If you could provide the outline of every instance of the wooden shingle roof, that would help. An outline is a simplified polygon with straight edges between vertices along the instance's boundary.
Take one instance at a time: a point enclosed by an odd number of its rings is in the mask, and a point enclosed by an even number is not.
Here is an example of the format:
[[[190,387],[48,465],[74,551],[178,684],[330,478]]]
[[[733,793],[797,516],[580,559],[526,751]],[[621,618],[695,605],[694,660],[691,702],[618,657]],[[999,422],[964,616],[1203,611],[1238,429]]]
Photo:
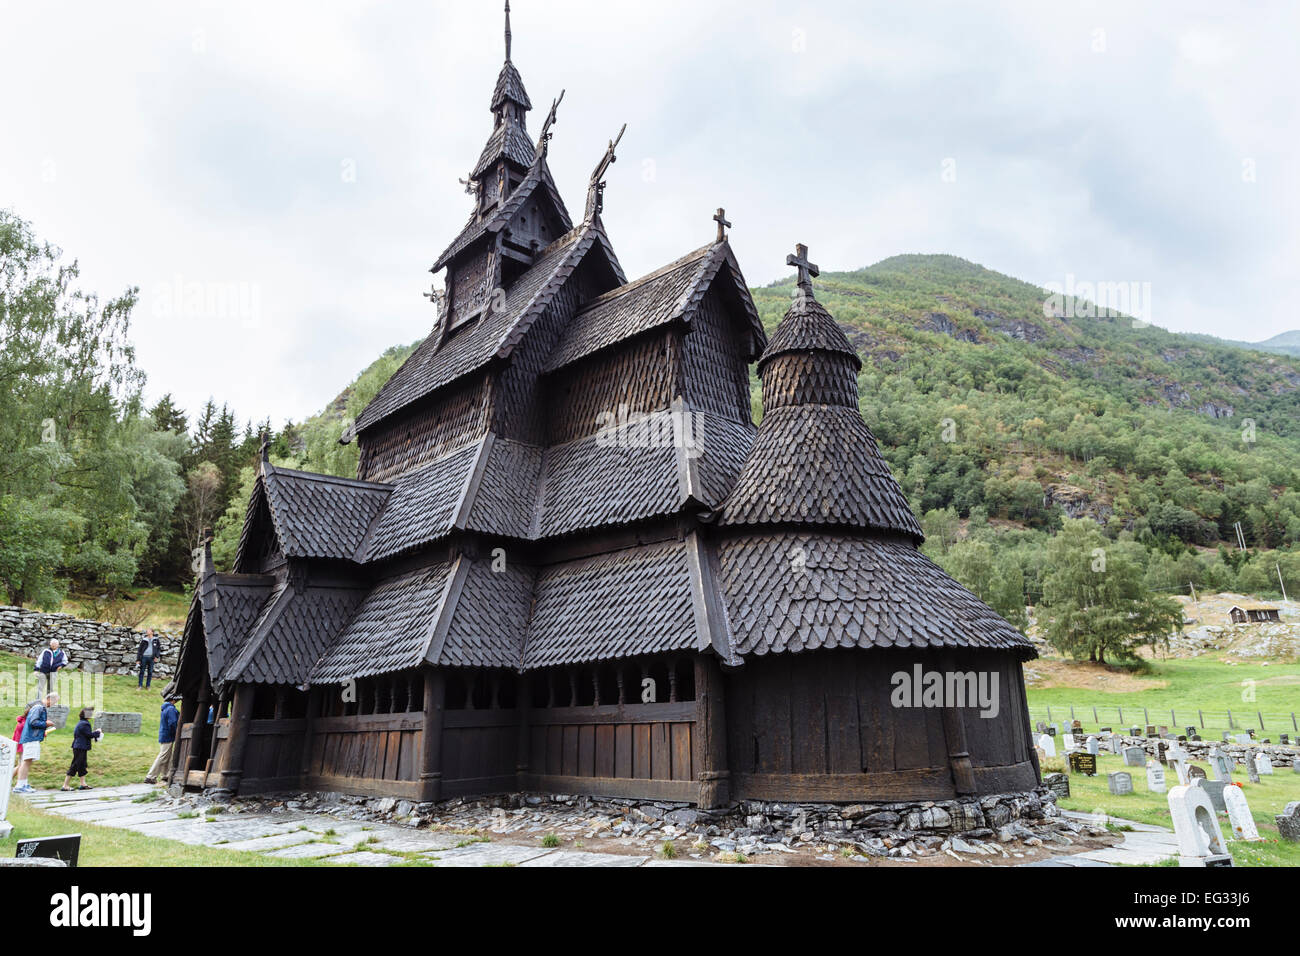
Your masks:
[[[338,588],[310,587],[300,592],[286,581],[277,586],[263,606],[246,639],[228,666],[218,677],[223,682],[258,683],[298,686],[303,683],[316,663],[347,622],[366,593],[363,588]]]
[[[536,317],[544,311],[555,294],[590,250],[598,244],[604,249],[612,266],[617,270],[617,262],[599,223],[584,223],[543,250],[535,263],[506,290],[504,308],[487,314],[444,343],[436,332],[427,338],[388,381],[357,419],[356,430],[361,432],[397,411],[482,368],[492,360],[508,356]]]
[[[723,240],[697,249],[662,268],[610,291],[587,303],[571,321],[558,344],[549,355],[545,369],[552,372],[641,334],[677,321],[689,322],[721,269],[725,271],[729,280],[741,289],[740,299],[760,349],[764,338],[762,326],[727,241]]]
[[[195,599],[199,610],[198,621],[192,614],[186,628],[201,621],[208,660],[207,672],[215,679],[223,673],[242,645],[275,587],[275,578],[264,575],[213,573],[210,564],[201,576]],[[188,646],[190,635],[187,628],[186,641]]]
[[[1027,657],[1035,656],[1029,640],[906,541],[826,534],[780,533],[724,540],[719,547],[720,576],[737,653],[742,656],[836,648],[960,648],[1010,650]]]
[[[249,521],[255,512],[258,494],[265,494],[276,533],[285,554],[290,557],[352,559],[372,522],[380,514],[393,491],[393,486],[280,468],[263,461],[249,511]]]

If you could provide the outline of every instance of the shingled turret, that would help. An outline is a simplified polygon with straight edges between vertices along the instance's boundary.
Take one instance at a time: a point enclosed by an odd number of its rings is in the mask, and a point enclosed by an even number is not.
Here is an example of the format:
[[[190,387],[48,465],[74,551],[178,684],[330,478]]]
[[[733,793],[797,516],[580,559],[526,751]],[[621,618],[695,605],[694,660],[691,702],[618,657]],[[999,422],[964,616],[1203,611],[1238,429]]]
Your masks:
[[[764,416],[751,452],[720,519],[722,525],[793,524],[844,527],[904,534],[919,542],[924,536],[859,410],[856,376],[862,362],[829,312],[816,301],[810,280],[819,270],[807,258],[807,248],[801,244],[787,261],[800,269],[796,297],[758,361],[758,371],[763,383]]]

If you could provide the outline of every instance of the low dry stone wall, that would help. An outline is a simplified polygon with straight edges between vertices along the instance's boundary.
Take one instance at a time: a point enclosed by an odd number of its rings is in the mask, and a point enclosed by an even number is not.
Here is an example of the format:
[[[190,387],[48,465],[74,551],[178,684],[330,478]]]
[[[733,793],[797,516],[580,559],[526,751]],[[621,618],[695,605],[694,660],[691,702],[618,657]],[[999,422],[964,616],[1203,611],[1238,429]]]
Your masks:
[[[1207,761],[1212,748],[1217,746],[1225,755],[1238,764],[1245,764],[1247,759],[1257,753],[1266,754],[1275,768],[1291,768],[1295,760],[1300,757],[1300,748],[1275,744],[1265,744],[1261,741],[1248,746],[1237,743],[1211,740],[1189,741],[1179,745],[1186,750],[1193,761]],[[1140,746],[1154,759],[1157,755],[1157,739],[1119,735],[1122,747]]]
[[[48,646],[51,639],[58,639],[69,658],[69,669],[110,674],[136,673],[136,653],[144,631],[127,627],[77,618],[70,615],[45,613],[9,606],[0,606],[0,650],[34,659]],[[161,656],[154,664],[154,677],[170,677],[174,672],[181,641],[180,634],[160,630],[155,632],[161,643]]]

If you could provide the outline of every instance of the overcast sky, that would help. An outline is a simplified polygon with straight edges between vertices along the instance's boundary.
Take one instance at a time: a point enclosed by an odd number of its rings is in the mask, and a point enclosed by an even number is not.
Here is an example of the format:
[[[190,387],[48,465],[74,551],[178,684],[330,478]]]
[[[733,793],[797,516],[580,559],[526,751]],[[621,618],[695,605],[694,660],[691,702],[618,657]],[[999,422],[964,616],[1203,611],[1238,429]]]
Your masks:
[[[629,123],[606,193],[605,221],[628,276],[646,273],[710,240],[714,208],[726,206],[740,262],[751,285],[786,275],[785,255],[801,240],[825,270],[855,269],[899,253],[948,252],[1033,283],[1149,282],[1156,325],[1257,341],[1297,326],[1300,196],[1297,175],[1300,4],[924,3],[515,0],[512,13],[515,59],[534,104],[534,133],[553,97],[566,88],[549,160],[572,213],[581,214],[586,180],[610,136]],[[468,173],[490,131],[489,97],[504,54],[500,2],[40,2],[0,0],[0,82],[5,98],[0,146],[0,207],[11,208],[82,263],[84,286],[105,295],[140,286],[133,331],[151,400],[170,390],[191,413],[211,394],[247,417],[300,420],[320,408],[385,347],[422,338],[432,325],[428,266],[466,220],[470,204],[457,180]]]

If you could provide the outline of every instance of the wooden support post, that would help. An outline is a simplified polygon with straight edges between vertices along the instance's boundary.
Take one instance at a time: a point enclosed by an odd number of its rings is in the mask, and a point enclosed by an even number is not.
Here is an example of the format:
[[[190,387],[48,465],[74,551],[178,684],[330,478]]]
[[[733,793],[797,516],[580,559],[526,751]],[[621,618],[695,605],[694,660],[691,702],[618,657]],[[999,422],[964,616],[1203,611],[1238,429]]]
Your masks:
[[[976,786],[973,768],[969,753],[963,716],[960,710],[953,706],[945,706],[942,710],[942,720],[949,757],[949,763],[955,789],[958,796],[976,793]],[[946,654],[941,661],[941,670],[952,674],[956,669],[956,661]],[[1071,714],[1073,720],[1073,708]]]
[[[1027,737],[1029,753],[1028,755],[1033,767],[1036,780],[1041,783],[1042,775],[1036,742],[1036,736],[1033,729],[1027,700],[1027,694],[1023,672],[1023,664],[1016,663],[1015,670],[1019,702],[1024,709],[1025,717],[1025,726]]]
[[[442,738],[445,697],[445,676],[440,669],[430,668],[425,671],[424,686],[421,771],[419,777],[422,802],[437,802],[441,799],[442,767]]]
[[[730,777],[726,745],[726,713],[723,678],[718,661],[713,654],[707,652],[696,655],[694,664],[696,703],[696,720],[693,731],[693,761],[699,786],[698,806],[702,809],[713,809],[725,806],[730,802]]]
[[[324,703],[324,695],[330,692],[329,687],[317,687],[309,690],[306,705],[306,725],[303,739],[299,771],[304,783],[313,771],[311,766],[316,719],[322,715]]]
[[[522,675],[517,678],[516,700],[517,718],[516,761],[516,787],[522,791],[524,778],[529,772],[530,738],[530,728],[528,718],[531,702],[529,683],[528,679]]]
[[[211,704],[210,691],[206,687],[201,690],[195,706],[191,731],[190,750],[186,766],[180,769],[184,775],[182,784],[187,782],[189,772],[203,770],[206,762],[207,736],[208,729],[207,720],[207,713]]]
[[[232,704],[228,736],[219,777],[221,788],[237,793],[242,778],[245,753],[253,710],[255,691],[255,685],[241,684],[235,690]]]

